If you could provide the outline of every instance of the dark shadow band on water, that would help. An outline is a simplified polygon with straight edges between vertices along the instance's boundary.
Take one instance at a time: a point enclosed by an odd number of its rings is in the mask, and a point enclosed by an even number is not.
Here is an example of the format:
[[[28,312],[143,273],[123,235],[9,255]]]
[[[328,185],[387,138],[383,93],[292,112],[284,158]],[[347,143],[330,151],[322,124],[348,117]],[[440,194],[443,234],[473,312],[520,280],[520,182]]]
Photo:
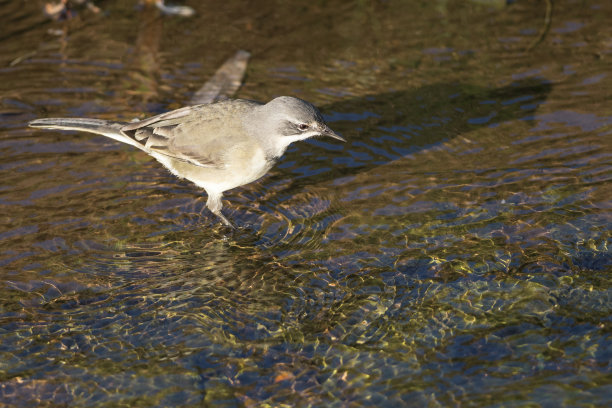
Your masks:
[[[337,153],[330,152],[334,147],[325,139],[316,139],[309,142],[317,145],[319,151],[307,156],[300,153],[300,146],[292,146],[283,160],[293,160],[297,169],[313,169],[312,173],[297,174],[289,187],[313,183],[312,177],[316,183],[323,183],[380,166],[419,152],[483,127],[493,127],[505,122],[520,120],[532,121],[539,106],[545,102],[552,88],[551,82],[544,78],[530,78],[492,89],[465,83],[440,83],[414,89],[367,96],[338,102],[320,107],[331,127],[347,139],[348,144],[340,146]],[[325,172],[316,171],[322,167],[327,168]],[[276,173],[276,177],[285,177],[280,173]]]

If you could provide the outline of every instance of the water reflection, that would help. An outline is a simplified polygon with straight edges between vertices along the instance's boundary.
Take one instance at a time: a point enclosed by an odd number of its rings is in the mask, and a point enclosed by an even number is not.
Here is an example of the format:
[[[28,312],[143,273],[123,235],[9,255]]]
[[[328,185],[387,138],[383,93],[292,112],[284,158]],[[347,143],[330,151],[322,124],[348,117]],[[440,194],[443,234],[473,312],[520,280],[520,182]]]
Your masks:
[[[150,2],[145,2],[138,15],[138,34],[134,48],[127,56],[125,71],[128,75],[120,75],[121,88],[117,91],[119,95],[130,95],[137,98],[139,103],[145,103],[159,99],[159,77],[161,73],[159,50],[163,33],[163,20],[158,9]]]

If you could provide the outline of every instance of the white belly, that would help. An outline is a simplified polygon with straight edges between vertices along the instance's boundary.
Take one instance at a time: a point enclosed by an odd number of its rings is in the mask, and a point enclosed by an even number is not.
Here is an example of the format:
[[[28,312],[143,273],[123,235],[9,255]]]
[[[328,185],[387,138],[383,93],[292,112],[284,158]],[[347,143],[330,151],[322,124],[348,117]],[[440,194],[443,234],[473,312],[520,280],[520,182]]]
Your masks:
[[[159,161],[175,175],[191,181],[208,192],[216,192],[220,193],[252,182],[257,180],[267,173],[275,163],[267,160],[262,149],[257,148],[249,152],[243,151],[232,152],[236,153],[226,166],[222,167],[209,167],[199,166],[175,159],[162,155],[152,154]]]

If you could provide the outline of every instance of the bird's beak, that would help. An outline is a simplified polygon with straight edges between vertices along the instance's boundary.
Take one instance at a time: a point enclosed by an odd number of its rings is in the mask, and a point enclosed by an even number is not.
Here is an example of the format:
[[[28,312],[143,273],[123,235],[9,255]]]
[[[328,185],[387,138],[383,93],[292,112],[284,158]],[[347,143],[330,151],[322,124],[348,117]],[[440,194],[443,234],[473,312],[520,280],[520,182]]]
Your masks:
[[[347,141],[332,130],[327,126],[324,126],[321,130],[321,135],[326,136],[339,140],[343,142],[345,142]]]

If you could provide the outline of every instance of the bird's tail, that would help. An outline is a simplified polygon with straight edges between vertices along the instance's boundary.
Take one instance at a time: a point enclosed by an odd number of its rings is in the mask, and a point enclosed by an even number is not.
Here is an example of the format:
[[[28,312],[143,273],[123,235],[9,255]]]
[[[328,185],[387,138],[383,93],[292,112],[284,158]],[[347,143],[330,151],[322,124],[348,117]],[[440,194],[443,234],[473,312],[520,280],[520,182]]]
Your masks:
[[[43,118],[31,121],[28,125],[34,128],[69,130],[81,131],[103,135],[123,143],[129,144],[142,149],[142,146],[133,139],[125,135],[121,130],[127,123],[102,120],[97,119],[75,118]]]

